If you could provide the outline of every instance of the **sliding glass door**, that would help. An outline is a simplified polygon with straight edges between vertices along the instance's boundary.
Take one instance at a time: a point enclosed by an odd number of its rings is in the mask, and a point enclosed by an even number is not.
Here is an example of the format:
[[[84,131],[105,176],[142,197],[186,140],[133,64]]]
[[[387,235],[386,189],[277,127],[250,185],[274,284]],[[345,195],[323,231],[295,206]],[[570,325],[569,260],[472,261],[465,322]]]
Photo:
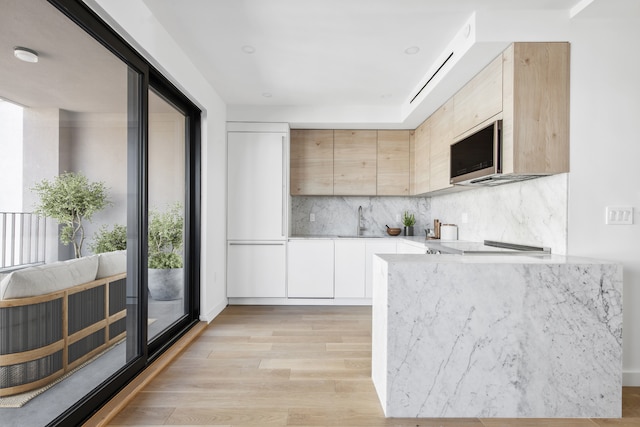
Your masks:
[[[197,321],[199,313],[199,111],[193,104],[78,0],[27,1],[5,0],[0,15],[0,102],[0,276],[0,422],[5,426],[42,425],[78,425]]]
[[[148,308],[148,340],[152,341],[163,331],[187,314],[188,306],[185,302],[184,245],[185,168],[186,122],[185,115],[155,91],[149,89],[149,176],[148,183],[149,195],[148,286],[149,291]]]

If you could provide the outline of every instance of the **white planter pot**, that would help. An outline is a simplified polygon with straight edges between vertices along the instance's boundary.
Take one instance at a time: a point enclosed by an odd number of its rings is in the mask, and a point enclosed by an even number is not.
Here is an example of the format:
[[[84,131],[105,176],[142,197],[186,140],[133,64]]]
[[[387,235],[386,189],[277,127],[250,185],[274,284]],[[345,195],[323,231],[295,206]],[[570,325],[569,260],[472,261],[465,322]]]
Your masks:
[[[184,280],[184,273],[183,268],[169,269],[154,269],[148,268],[148,287],[151,297],[155,300],[165,301],[183,298]]]

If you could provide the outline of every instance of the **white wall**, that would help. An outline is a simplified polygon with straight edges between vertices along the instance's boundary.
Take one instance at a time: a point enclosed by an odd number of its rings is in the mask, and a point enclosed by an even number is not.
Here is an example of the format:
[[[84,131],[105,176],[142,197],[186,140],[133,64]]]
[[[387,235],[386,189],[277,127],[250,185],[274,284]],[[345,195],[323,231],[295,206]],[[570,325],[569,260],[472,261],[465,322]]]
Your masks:
[[[224,232],[226,221],[226,106],[215,90],[204,78],[163,27],[153,16],[142,0],[86,0],[87,5],[93,9],[195,103],[202,109],[202,250],[201,291],[201,319],[210,321],[227,305],[225,272],[226,268],[226,237]]]
[[[22,211],[22,187],[23,139],[23,111],[22,107],[6,102],[0,100],[0,153],[3,153],[0,157],[0,212],[18,212]]]
[[[91,221],[84,221],[85,240],[82,250],[83,256],[92,253],[89,247],[93,242],[94,233],[104,224],[110,227],[115,224],[126,225],[127,189],[127,117],[125,113],[74,113],[61,110],[60,121],[60,156],[65,164],[60,168],[60,172],[71,171],[81,173],[87,177],[90,182],[104,182],[107,189],[108,199],[113,204],[94,214]],[[125,88],[115,88],[119,90]]]
[[[55,108],[25,108],[23,112],[23,142],[22,147],[23,151],[22,186],[22,212],[32,212],[38,200],[37,195],[31,190],[35,184],[45,179],[49,180],[61,173],[60,144],[60,110]],[[61,259],[73,258],[73,249],[60,243],[58,239],[58,223],[52,219],[47,219],[46,230],[46,239],[45,262],[49,263]]]
[[[636,0],[598,0],[571,20],[571,172],[569,176],[568,253],[622,262],[624,268],[623,368],[625,385],[640,386],[640,279],[640,134],[637,129],[640,118],[640,14]],[[609,205],[634,206],[634,225],[605,226],[605,207]]]

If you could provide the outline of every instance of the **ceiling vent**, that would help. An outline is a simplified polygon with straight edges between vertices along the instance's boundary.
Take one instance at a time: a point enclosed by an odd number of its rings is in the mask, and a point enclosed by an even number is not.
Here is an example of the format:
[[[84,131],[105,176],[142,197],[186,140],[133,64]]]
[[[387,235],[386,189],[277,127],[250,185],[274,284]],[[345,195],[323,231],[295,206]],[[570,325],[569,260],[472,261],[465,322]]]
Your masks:
[[[411,104],[424,90],[434,78],[442,69],[445,65],[452,57],[454,53],[452,51],[444,61],[437,69],[433,74],[426,82],[422,87],[415,95],[411,100],[409,103]]]

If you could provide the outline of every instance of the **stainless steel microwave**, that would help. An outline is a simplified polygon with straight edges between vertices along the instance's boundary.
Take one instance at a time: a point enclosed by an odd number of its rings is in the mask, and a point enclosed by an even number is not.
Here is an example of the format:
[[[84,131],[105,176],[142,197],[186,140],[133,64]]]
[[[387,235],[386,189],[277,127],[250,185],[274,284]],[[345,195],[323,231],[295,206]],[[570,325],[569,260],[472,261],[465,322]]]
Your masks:
[[[460,185],[486,185],[501,175],[501,160],[502,120],[497,120],[474,133],[452,144],[450,148],[450,183]]]

